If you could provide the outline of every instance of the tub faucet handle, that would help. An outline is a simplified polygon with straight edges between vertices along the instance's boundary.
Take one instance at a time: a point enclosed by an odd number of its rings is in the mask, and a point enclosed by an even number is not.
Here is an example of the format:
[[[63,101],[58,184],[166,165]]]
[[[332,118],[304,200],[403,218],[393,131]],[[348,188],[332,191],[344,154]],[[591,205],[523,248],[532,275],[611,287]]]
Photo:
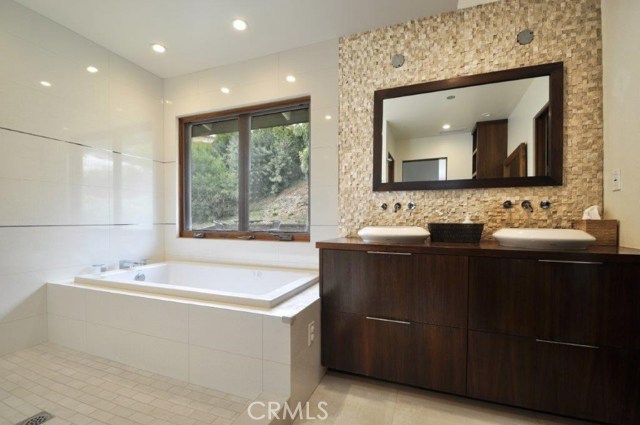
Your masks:
[[[528,200],[523,200],[521,204],[522,208],[526,210],[527,212],[531,213],[533,212],[533,208],[531,202]]]
[[[401,209],[402,205],[398,202],[397,201],[394,205],[393,210],[394,213],[396,213]]]

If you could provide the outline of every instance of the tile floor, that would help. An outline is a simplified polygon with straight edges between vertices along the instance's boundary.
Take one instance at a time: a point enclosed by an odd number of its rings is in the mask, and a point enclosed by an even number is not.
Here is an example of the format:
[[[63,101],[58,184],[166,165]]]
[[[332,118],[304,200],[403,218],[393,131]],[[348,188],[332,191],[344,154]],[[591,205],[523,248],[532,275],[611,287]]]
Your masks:
[[[546,415],[524,410],[512,408],[381,382],[352,376],[329,372],[323,379],[309,401],[311,417],[323,414],[316,406],[321,401],[325,401],[328,417],[325,421],[313,420],[297,420],[294,424],[355,425],[580,425],[595,424]]]
[[[162,425],[229,424],[245,410],[251,400],[244,399],[130,367],[125,365],[51,344],[44,344],[23,350],[0,357],[0,425],[12,425],[42,411],[46,411],[56,416],[45,425],[96,425],[100,424],[117,425]]]
[[[0,357],[0,425],[13,425],[43,410],[56,416],[45,425],[140,425],[168,425],[231,424],[246,408],[251,401],[130,367],[122,364],[48,343]],[[325,401],[328,418],[324,420],[313,419],[297,420],[295,424],[353,425],[587,425],[583,422],[426,391],[333,372],[328,372],[309,401],[311,417],[323,413],[316,408],[320,401]]]

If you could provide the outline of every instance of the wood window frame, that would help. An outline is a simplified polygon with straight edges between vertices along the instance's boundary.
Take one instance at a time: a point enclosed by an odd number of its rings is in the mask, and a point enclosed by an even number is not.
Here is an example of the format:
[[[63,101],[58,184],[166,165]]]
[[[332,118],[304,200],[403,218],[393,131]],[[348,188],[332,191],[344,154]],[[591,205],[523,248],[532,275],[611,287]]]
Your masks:
[[[240,118],[252,114],[265,113],[282,108],[304,105],[311,107],[311,101],[309,96],[296,98],[213,112],[182,117],[178,119],[178,130],[179,144],[178,166],[179,238],[216,239],[255,240],[310,242],[310,224],[306,232],[263,232],[244,230],[233,231],[191,230],[186,229],[186,221],[190,213],[189,209],[188,186],[190,180],[186,175],[190,170],[187,165],[190,153],[188,140],[189,136],[185,130],[186,126],[209,120],[215,120],[239,118],[240,141],[244,136],[246,141],[250,130],[250,120]],[[248,199],[244,194],[248,193],[249,175],[245,165],[249,163],[249,144],[240,142],[239,147],[239,216],[240,222],[248,221]],[[309,196],[308,219],[310,223],[310,178],[308,178]]]

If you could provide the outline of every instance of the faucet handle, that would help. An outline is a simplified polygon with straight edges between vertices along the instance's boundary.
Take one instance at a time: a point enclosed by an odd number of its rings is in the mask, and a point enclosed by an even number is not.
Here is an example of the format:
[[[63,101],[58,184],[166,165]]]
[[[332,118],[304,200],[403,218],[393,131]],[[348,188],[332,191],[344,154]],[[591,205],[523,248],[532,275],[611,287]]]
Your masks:
[[[521,204],[522,208],[531,213],[532,211],[533,213],[533,208],[530,201],[528,200],[524,200]]]
[[[397,202],[394,205],[393,209],[394,213],[400,210],[402,206],[401,203]]]
[[[513,204],[511,200],[507,200],[503,202],[503,208],[508,209],[512,208],[513,206]]]

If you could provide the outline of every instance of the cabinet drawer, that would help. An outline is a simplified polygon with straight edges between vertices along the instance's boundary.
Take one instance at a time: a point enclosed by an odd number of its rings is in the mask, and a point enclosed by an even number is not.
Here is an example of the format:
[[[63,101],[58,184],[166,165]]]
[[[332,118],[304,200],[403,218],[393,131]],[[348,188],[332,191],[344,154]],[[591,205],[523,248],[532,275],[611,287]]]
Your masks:
[[[322,350],[323,364],[330,368],[382,379],[453,393],[464,394],[466,387],[466,330],[458,328],[446,327],[407,322],[396,322],[381,320],[377,318],[341,312],[322,311]]]
[[[451,326],[466,327],[467,317],[467,290],[468,284],[467,257],[399,253],[329,250],[322,250],[322,302],[324,308],[343,312],[417,322]]]
[[[640,348],[640,335],[632,330],[640,325],[640,309],[635,308],[640,302],[640,280],[637,266],[597,264],[571,263],[495,258],[471,258],[469,266],[469,328],[478,330],[587,344],[611,346],[636,349]]]
[[[467,392],[471,397],[582,418],[616,424],[634,424],[640,421],[638,406],[640,402],[640,370],[638,353],[630,350],[602,347],[596,348],[578,346],[526,337],[509,336],[469,331],[468,371]]]

